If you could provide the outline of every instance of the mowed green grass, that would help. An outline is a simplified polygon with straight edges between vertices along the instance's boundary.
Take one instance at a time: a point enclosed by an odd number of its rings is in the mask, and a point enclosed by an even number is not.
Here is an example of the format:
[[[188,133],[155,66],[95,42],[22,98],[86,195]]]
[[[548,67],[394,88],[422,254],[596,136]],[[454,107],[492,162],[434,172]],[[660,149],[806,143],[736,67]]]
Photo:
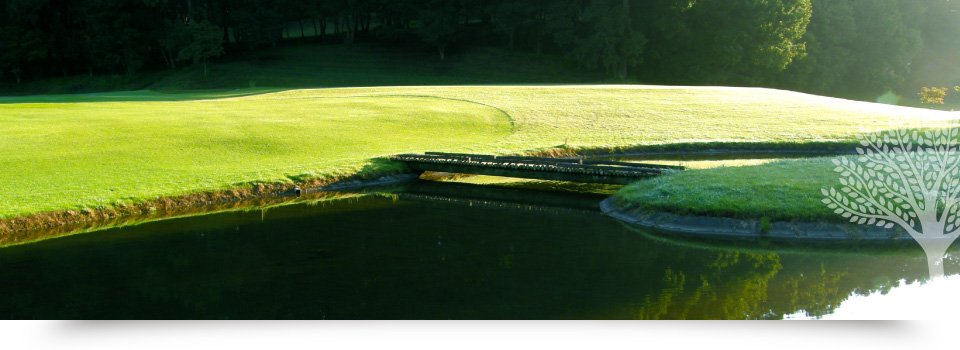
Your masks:
[[[848,140],[863,129],[887,128],[894,119],[947,121],[957,114],[841,100],[776,90],[741,88],[688,88],[602,85],[598,86],[475,86],[354,88],[295,90],[246,96],[261,91],[239,91],[177,95],[137,93],[54,98],[67,102],[32,103],[44,97],[7,98],[0,106],[0,218],[48,211],[106,206],[258,182],[288,181],[292,178],[320,177],[353,172],[368,164],[371,158],[404,152],[445,151],[516,153],[567,144],[574,147],[600,147],[719,141],[793,143]],[[190,100],[215,97],[219,94],[242,96],[218,99]]]
[[[120,201],[134,201],[228,187],[243,183],[284,181],[288,176],[322,176],[355,171],[372,157],[426,149],[452,150],[490,143],[509,134],[510,126],[507,116],[495,109],[472,103],[422,97],[385,97],[326,99],[264,100],[222,100],[179,102],[122,102],[0,105],[0,170],[0,215],[5,217],[53,210],[108,206]]]
[[[779,90],[755,88],[647,86],[639,85],[572,85],[568,86],[490,86],[360,88],[299,90],[249,97],[255,99],[398,95],[417,96],[432,96],[470,101],[496,107],[512,117],[516,127],[515,132],[499,142],[494,150],[504,152],[565,144],[578,147],[595,147],[703,142],[763,142],[786,143],[825,142],[854,139],[856,134],[866,130],[887,129],[903,120],[908,123],[918,122],[949,123],[960,117],[958,113],[936,111],[846,100]]]
[[[831,157],[795,160],[784,160],[765,164],[734,167],[723,167],[685,171],[638,182],[624,187],[614,197],[619,205],[644,211],[664,211],[684,215],[697,215],[727,217],[746,219],[760,219],[764,217],[774,221],[792,221],[796,220],[812,222],[824,221],[845,222],[844,218],[835,214],[822,201],[821,188],[840,187],[839,175],[833,171],[834,165],[830,162]]]

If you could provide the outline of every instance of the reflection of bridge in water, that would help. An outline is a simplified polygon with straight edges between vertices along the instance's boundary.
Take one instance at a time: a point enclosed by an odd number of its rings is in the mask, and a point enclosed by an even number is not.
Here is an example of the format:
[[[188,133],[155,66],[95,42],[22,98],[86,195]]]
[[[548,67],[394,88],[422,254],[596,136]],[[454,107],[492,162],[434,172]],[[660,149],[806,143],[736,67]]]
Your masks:
[[[522,157],[431,152],[423,154],[404,154],[392,156],[391,159],[402,162],[415,171],[431,171],[549,180],[611,184],[628,184],[639,179],[661,175],[666,172],[681,170],[685,167],[650,164],[633,163],[603,160],[588,160],[567,158]]]
[[[464,206],[487,208],[498,208],[528,211],[558,213],[579,213],[600,214],[599,202],[605,199],[607,195],[566,192],[558,192],[500,187],[496,186],[443,182],[419,181],[408,186],[404,191],[397,194],[398,199],[422,202],[431,202]]]

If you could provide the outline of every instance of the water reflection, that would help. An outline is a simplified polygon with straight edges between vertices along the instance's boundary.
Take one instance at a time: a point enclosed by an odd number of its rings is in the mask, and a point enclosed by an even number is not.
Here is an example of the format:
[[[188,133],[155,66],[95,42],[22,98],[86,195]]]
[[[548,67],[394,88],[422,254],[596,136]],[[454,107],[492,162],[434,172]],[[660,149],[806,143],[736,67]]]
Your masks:
[[[874,292],[867,295],[861,295],[854,293],[830,314],[824,315],[812,315],[804,311],[789,315],[785,315],[784,319],[817,319],[840,320],[877,320],[892,319],[915,320],[938,320],[951,321],[956,319],[956,315],[960,314],[960,301],[956,297],[956,293],[960,288],[960,276],[951,276],[923,283],[900,281],[899,286],[886,290]]]
[[[265,210],[238,211],[154,222],[0,249],[0,317],[19,319],[131,319],[586,319],[778,319],[801,312],[817,317],[832,314],[852,295],[864,295],[919,281],[927,275],[924,256],[920,250],[873,251],[852,254],[814,249],[766,247],[714,247],[709,244],[687,244],[643,234],[589,209],[597,200],[594,195],[564,195],[553,192],[530,193],[515,188],[486,192],[471,186],[440,188],[430,184],[391,195],[370,195],[280,206]],[[948,275],[959,272],[955,258],[947,267]]]

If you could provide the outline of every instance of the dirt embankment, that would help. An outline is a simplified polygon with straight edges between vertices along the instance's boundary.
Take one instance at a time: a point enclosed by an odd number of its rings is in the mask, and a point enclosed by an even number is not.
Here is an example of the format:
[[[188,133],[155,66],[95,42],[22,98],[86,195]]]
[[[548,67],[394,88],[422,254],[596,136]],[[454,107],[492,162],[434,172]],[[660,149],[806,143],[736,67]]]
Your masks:
[[[216,191],[208,191],[169,197],[162,197],[130,205],[120,205],[101,208],[87,208],[79,210],[65,210],[8,218],[0,220],[0,247],[68,235],[105,227],[111,227],[181,216],[271,205],[289,201],[296,199],[294,189],[300,186],[302,195],[322,191],[336,191],[410,181],[417,178],[417,174],[398,172],[380,172],[375,171],[333,178],[319,178],[306,180],[296,183],[257,184]]]

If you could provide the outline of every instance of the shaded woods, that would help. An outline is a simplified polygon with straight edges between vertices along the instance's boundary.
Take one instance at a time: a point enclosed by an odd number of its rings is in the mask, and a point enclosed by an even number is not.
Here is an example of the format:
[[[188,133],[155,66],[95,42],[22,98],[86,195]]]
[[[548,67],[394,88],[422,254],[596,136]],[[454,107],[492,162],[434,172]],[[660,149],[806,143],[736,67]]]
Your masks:
[[[578,64],[582,70],[603,72],[613,79],[666,84],[708,84],[769,86],[823,94],[875,96],[889,90],[914,92],[924,85],[955,85],[960,78],[960,1],[937,0],[417,0],[0,0],[0,84],[15,89],[20,82],[54,76],[105,74],[130,77],[144,71],[177,68],[241,53],[272,48],[285,41],[336,43],[370,42],[400,44],[434,51],[437,63],[449,58],[451,51],[476,46],[498,46],[509,50],[564,57]]]

